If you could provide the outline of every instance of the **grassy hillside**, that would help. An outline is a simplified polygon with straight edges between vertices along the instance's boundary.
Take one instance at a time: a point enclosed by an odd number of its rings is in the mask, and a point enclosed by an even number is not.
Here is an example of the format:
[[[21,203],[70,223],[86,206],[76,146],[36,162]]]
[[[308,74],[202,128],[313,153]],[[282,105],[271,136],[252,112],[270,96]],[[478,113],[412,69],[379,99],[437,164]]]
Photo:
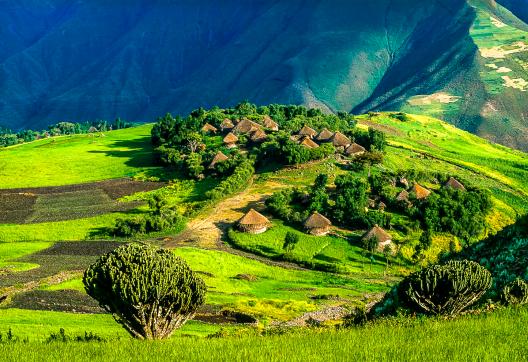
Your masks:
[[[525,214],[528,210],[528,188],[524,180],[528,177],[528,160],[525,153],[513,150],[490,142],[436,119],[424,116],[408,115],[403,122],[387,113],[373,116],[359,116],[360,124],[364,127],[372,126],[386,132],[391,147],[394,152],[388,152],[387,166],[439,171],[455,170],[476,185],[491,191],[495,198],[498,208],[503,210],[513,222],[516,216]]]
[[[359,246],[364,229],[338,229],[338,233],[324,237],[307,236],[299,227],[273,218],[265,211],[264,202],[271,193],[293,187],[305,188],[312,185],[318,174],[329,173],[331,186],[336,176],[352,173],[365,179],[369,169],[351,170],[335,155],[324,159],[289,167],[269,162],[261,167],[244,188],[200,209],[204,193],[219,184],[214,175],[201,180],[180,179],[181,175],[174,173],[175,181],[160,191],[189,218],[187,229],[140,237],[143,241],[170,248],[200,274],[208,288],[205,307],[198,312],[197,319],[178,332],[177,336],[187,335],[204,336],[220,331],[219,335],[256,334],[258,329],[288,323],[304,326],[311,317],[335,313],[349,313],[349,308],[370,304],[417,266],[410,262],[421,231],[402,228],[414,221],[389,207],[385,213],[392,215],[391,237],[402,244],[402,257],[398,259],[378,253],[371,255]],[[150,125],[107,133],[105,137],[73,136],[41,141],[2,150],[6,164],[18,170],[2,176],[5,184],[15,193],[37,198],[31,210],[33,216],[21,223],[0,224],[0,295],[7,291],[9,296],[0,310],[0,333],[5,334],[9,327],[22,338],[28,337],[37,350],[46,346],[37,343],[62,327],[73,336],[90,330],[106,338],[121,337],[115,352],[125,354],[134,345],[117,325],[85,294],[81,279],[83,270],[101,254],[116,247],[120,241],[90,241],[86,239],[101,237],[97,230],[113,225],[116,218],[134,216],[145,208],[139,204],[129,211],[113,212],[111,208],[93,217],[80,217],[76,206],[92,211],[89,201],[108,200],[136,192],[130,183],[99,183],[91,190],[68,185],[40,195],[38,189],[12,189],[28,185],[29,180],[21,180],[14,172],[23,172],[19,160],[26,159],[36,171],[28,176],[32,186],[61,185],[141,174],[155,176],[162,175],[162,170],[151,166],[152,152],[149,137]],[[494,144],[431,117],[390,113],[373,113],[356,117],[360,129],[375,128],[384,131],[389,143],[382,164],[371,168],[373,174],[411,170],[428,172],[423,185],[434,191],[441,187],[431,174],[453,175],[465,183],[490,190],[494,205],[483,238],[512,223],[517,216],[528,212],[528,189],[524,181],[528,175],[528,159],[524,153]],[[375,355],[408,359],[413,349],[388,350],[395,340],[420,340],[435,332],[440,336],[415,354],[422,357],[427,349],[439,350],[444,342],[465,334],[463,343],[472,344],[479,333],[517,338],[518,327],[499,324],[496,316],[482,316],[450,322],[438,321],[389,322],[359,330],[319,333],[315,331],[288,336],[288,341],[297,341],[300,346],[331,343],[337,360],[344,354],[367,358]],[[228,230],[252,206],[269,215],[274,226],[266,233],[252,236]],[[240,350],[249,355],[248,345],[261,343],[271,351],[270,359],[282,348],[277,337],[248,337],[238,340]],[[453,235],[437,233],[424,261],[435,261],[442,252],[450,249]],[[234,339],[204,339],[197,342],[218,351],[218,359],[229,359]],[[223,314],[233,311],[256,318],[259,324],[256,329],[226,319]],[[69,160],[50,174],[44,172],[47,159],[56,157],[65,153]],[[162,355],[169,346],[184,346],[188,339],[174,338],[166,344],[148,345]],[[286,256],[283,244],[287,232],[299,235],[299,241]],[[501,316],[514,322],[525,320],[525,312],[505,311]],[[81,348],[101,348],[94,343],[64,353],[88,353]],[[62,219],[60,210],[70,210],[71,219]],[[515,346],[506,351],[514,356],[522,352]],[[340,350],[343,340],[357,340],[358,345],[349,342]],[[471,353],[484,354],[487,349],[479,347]],[[329,316],[322,325],[336,323]],[[312,350],[304,348],[306,352],[306,357],[313,356]],[[465,356],[463,348],[453,352]],[[44,158],[41,148],[49,152]],[[368,346],[358,350],[356,345]]]
[[[97,181],[108,179],[133,176],[140,173],[155,174],[158,168],[152,166],[153,162],[152,149],[150,142],[150,134],[151,124],[137,127],[102,133],[56,137],[40,140],[25,144],[0,149],[0,182],[2,189],[30,187],[56,186]]]
[[[523,328],[528,320],[527,309],[517,310],[506,310],[499,313],[464,317],[457,320],[417,320],[400,323],[389,321],[367,327],[341,331],[315,330],[271,336],[257,336],[242,331],[238,337],[205,339],[179,338],[164,342],[142,343],[124,338],[117,342],[97,343],[39,343],[40,338],[31,339],[29,343],[0,344],[0,355],[4,361],[53,361],[58,360],[93,361],[124,360],[150,361],[155,360],[216,361],[236,361],[240,360],[263,361],[289,361],[394,360],[417,361],[430,360],[433,355],[436,361],[470,360],[489,361],[501,360],[516,361],[525,361],[528,340]],[[79,329],[73,326],[65,331],[75,336]],[[83,321],[81,316],[72,316],[72,321]],[[43,318],[43,323],[49,322],[53,316]],[[192,333],[192,325],[183,328]],[[103,327],[105,323],[101,321],[96,327]],[[22,328],[20,336],[25,335]]]

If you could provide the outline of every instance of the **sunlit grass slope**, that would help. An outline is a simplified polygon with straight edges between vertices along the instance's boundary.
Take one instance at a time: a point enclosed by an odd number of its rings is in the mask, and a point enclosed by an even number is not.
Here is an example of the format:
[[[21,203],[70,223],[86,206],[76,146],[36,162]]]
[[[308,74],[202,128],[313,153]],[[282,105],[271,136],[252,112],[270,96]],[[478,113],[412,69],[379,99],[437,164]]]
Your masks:
[[[152,166],[152,147],[150,141],[151,124],[141,126],[91,135],[86,134],[51,138],[6,148],[0,148],[0,188],[12,188],[54,186],[89,182],[135,175],[143,171],[151,172],[157,169]]]
[[[360,123],[364,128],[371,126],[381,129],[387,134],[390,146],[387,156],[386,163],[391,166],[398,166],[402,168],[423,169],[431,172],[454,173],[461,175],[475,185],[490,190],[495,198],[498,206],[504,210],[508,210],[511,217],[528,212],[528,155],[485,140],[439,120],[424,116],[408,115],[406,121],[399,120],[389,114],[383,113],[375,116],[359,116]]]
[[[307,330],[296,333],[263,337],[245,333],[236,338],[205,339],[185,338],[174,338],[170,341],[147,343],[122,338],[119,342],[95,343],[49,343],[35,342],[12,344],[0,344],[0,358],[4,361],[120,361],[124,360],[145,361],[167,361],[171,360],[194,361],[381,361],[525,361],[528,350],[528,337],[523,328],[528,321],[528,313],[526,309],[502,311],[498,313],[463,317],[456,320],[433,319],[400,321],[396,323],[390,321],[362,328],[338,331]],[[107,318],[101,318],[99,325],[112,322]]]

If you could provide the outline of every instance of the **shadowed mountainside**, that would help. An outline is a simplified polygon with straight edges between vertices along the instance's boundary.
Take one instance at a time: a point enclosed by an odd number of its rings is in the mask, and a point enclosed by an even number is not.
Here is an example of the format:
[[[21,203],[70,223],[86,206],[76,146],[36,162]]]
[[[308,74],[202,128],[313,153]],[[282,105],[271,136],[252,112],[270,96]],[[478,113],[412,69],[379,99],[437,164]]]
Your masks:
[[[403,109],[443,118],[463,128],[496,141],[522,148],[528,144],[528,103],[524,100],[528,87],[528,52],[491,51],[494,69],[481,49],[523,43],[528,26],[516,16],[524,17],[523,0],[502,0],[503,5],[510,6],[514,14],[490,0],[440,0],[432,1],[400,0],[344,1],[303,0],[277,1],[254,0],[250,2],[200,0],[192,2],[184,0],[128,1],[6,0],[0,6],[0,119],[0,123],[16,128],[39,128],[60,120],[112,119],[118,116],[134,121],[151,120],[166,112],[185,113],[199,106],[229,106],[245,99],[258,103],[301,103],[331,111],[365,112],[371,110]],[[511,69],[512,74],[497,72],[503,68]]]

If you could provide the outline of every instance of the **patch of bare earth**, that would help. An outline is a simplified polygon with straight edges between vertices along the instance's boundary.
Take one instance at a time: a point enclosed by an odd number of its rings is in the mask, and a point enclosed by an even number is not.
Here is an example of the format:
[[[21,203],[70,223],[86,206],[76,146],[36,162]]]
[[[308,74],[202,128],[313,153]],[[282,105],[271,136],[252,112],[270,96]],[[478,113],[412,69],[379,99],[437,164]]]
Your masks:
[[[389,126],[366,120],[360,120],[359,123],[372,128],[383,132],[392,136],[399,137],[404,137],[405,133],[396,128]]]
[[[228,229],[242,217],[249,209],[253,208],[261,212],[265,209],[265,200],[277,189],[286,187],[288,186],[274,182],[266,182],[263,184],[252,184],[244,191],[220,202],[212,209],[192,220],[188,224],[187,228],[182,233],[175,237],[165,239],[164,247],[174,247],[181,246],[190,242],[200,247],[211,249],[219,249],[224,247],[223,243],[224,237]]]

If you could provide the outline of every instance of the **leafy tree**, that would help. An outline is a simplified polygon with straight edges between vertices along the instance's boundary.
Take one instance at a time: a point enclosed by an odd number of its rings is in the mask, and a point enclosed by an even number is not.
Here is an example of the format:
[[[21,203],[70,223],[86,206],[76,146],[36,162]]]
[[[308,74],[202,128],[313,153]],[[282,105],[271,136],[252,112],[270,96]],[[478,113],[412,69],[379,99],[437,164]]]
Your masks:
[[[355,227],[365,225],[364,219],[366,213],[365,209],[368,203],[368,196],[367,192],[368,188],[367,184],[363,179],[355,177],[349,173],[345,175],[340,175],[336,178],[335,183],[336,187],[335,192],[335,204],[333,208],[333,214],[336,221],[341,224]]]
[[[373,165],[382,164],[384,157],[383,153],[376,151],[371,152],[366,152],[358,156],[354,157],[352,165],[353,169],[362,170],[368,167],[368,176],[371,177],[371,168]]]
[[[378,246],[378,240],[375,238],[369,238],[365,239],[362,239],[361,246],[362,244],[363,249],[364,249],[370,252],[371,254],[375,252]]]
[[[187,134],[186,138],[186,142],[187,146],[191,153],[196,153],[199,148],[202,144],[202,136],[197,132],[191,132]]]
[[[192,154],[188,155],[184,162],[186,174],[191,178],[197,178],[201,175],[204,170],[204,168],[202,164],[202,156],[198,153],[190,153]]]
[[[119,248],[101,257],[84,272],[83,283],[87,293],[99,302],[102,307],[113,315],[116,321],[122,325],[133,337],[140,339],[164,339],[170,337],[174,331],[186,322],[204,302],[206,287],[204,282],[194,274],[184,260],[176,256],[170,251],[146,245],[130,244]]]
[[[287,253],[291,253],[298,242],[300,237],[296,234],[292,232],[288,231],[285,236],[284,245],[283,243],[283,248]]]
[[[384,152],[386,147],[386,137],[384,132],[377,130],[373,128],[369,127],[368,131],[369,143],[369,151],[375,151]]]
[[[235,111],[237,115],[242,116],[248,116],[257,113],[257,107],[253,104],[249,103],[248,101],[244,101],[235,106]]]

